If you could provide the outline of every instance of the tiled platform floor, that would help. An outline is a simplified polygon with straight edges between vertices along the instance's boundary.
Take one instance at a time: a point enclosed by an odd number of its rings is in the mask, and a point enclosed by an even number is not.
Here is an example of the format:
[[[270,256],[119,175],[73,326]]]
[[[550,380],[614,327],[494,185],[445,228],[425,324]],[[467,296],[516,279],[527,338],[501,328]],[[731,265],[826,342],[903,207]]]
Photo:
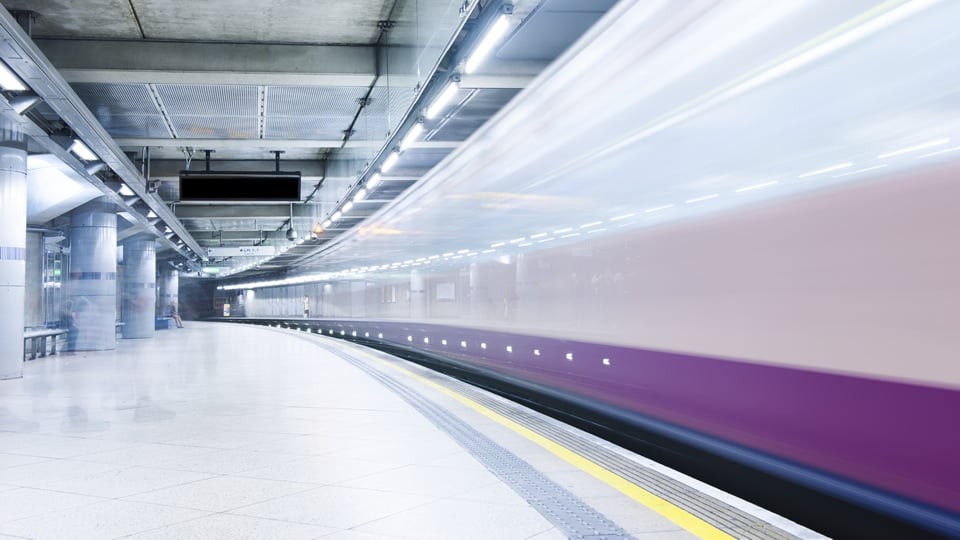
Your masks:
[[[123,341],[115,352],[68,353],[27,362],[22,380],[0,381],[0,538],[319,538],[562,538],[561,532],[451,439],[390,391],[359,370],[314,344],[286,333],[257,327],[193,322],[184,329],[161,330],[154,339]],[[498,432],[496,440],[520,455],[537,457],[536,466],[632,533],[645,538],[687,538],[687,532],[519,439]]]

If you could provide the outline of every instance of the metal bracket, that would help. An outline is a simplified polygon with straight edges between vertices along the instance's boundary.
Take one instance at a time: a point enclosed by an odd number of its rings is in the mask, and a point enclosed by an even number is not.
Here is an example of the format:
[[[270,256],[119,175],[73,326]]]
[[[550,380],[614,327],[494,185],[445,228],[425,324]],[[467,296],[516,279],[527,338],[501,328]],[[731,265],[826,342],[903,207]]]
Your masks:
[[[377,22],[377,28],[385,32],[392,30],[396,26],[396,22],[391,20],[381,20]]]

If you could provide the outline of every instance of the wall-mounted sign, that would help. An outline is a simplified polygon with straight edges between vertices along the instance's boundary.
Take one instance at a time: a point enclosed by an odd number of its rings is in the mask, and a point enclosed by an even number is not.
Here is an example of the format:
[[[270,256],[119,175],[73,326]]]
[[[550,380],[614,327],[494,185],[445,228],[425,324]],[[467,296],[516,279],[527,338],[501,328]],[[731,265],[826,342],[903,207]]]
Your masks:
[[[213,247],[207,248],[207,255],[211,257],[255,256],[270,256],[275,255],[277,249],[273,246],[238,246],[234,247]]]

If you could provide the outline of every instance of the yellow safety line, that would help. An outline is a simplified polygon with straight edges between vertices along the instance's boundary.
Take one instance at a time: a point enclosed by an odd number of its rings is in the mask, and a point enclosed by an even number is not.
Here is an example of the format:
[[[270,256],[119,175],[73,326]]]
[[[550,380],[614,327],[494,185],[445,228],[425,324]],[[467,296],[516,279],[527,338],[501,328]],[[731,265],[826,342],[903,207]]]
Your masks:
[[[492,410],[457,392],[423,377],[409,370],[384,360],[364,351],[360,350],[358,352],[369,358],[404,374],[458,401],[490,419],[539,445],[556,456],[626,495],[637,502],[663,516],[699,538],[714,540],[733,540],[733,537],[691,513],[663,499],[604,467],[568,448]]]

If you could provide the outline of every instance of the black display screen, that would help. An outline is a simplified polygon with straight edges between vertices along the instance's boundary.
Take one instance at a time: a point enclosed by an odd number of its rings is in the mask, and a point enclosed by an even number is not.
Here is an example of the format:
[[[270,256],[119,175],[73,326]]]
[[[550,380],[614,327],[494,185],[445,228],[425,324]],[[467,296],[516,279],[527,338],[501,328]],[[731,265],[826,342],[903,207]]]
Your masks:
[[[299,201],[301,196],[301,176],[299,172],[259,173],[235,172],[192,172],[180,171],[180,201]]]

